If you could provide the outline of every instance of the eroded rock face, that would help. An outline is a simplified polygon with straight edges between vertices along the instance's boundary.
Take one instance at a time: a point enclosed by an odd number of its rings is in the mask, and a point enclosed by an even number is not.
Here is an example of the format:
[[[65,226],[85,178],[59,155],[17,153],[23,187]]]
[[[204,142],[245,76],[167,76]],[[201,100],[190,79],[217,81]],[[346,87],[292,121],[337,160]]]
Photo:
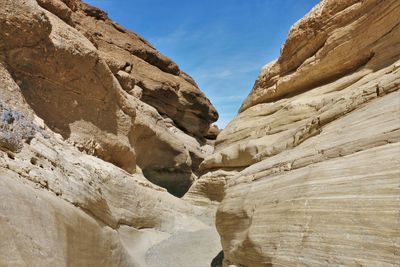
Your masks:
[[[112,163],[131,173],[136,173],[137,165],[150,180],[166,188],[175,195],[182,196],[194,180],[194,173],[204,157],[210,153],[210,149],[206,148],[204,139],[212,122],[216,120],[218,116],[214,108],[190,77],[181,71],[175,63],[159,53],[144,39],[109,20],[106,14],[102,11],[78,1],[43,0],[23,2],[5,0],[0,5],[2,31],[0,35],[2,60],[6,68],[18,84],[27,103],[52,131],[61,134],[63,138],[88,154],[94,155]],[[180,131],[179,136],[172,131],[164,121],[164,117],[169,118]],[[149,146],[157,153],[149,153]]]
[[[278,59],[263,68],[250,94],[244,102],[239,115],[217,136],[215,152],[202,163],[201,170],[207,173],[198,179],[187,195],[194,200],[200,196],[210,197],[202,189],[215,183],[221,168],[226,172],[220,175],[220,183],[226,183],[223,201],[218,210],[216,224],[222,239],[225,266],[321,266],[330,265],[395,266],[400,260],[398,211],[400,206],[398,196],[400,152],[400,16],[400,1],[342,1],[324,0],[292,27]]]
[[[213,147],[207,145],[205,137],[211,124],[217,117],[216,111],[191,78],[180,70],[171,60],[160,54],[143,39],[110,21],[103,11],[74,0],[0,0],[0,202],[0,266],[146,266],[145,253],[152,246],[178,234],[189,232],[195,237],[206,231],[216,247],[210,247],[198,260],[211,259],[220,249],[217,236],[207,221],[213,210],[196,207],[168,193],[166,189],[153,184],[150,180],[163,186],[176,195],[183,195],[196,177],[197,168],[204,157],[212,152]],[[164,93],[172,96],[157,103],[145,100],[160,97]]]
[[[210,125],[217,117],[215,110],[191,78],[139,36],[110,21],[106,13],[76,0],[0,0],[0,237],[0,266],[26,266],[143,266],[147,262],[156,266],[170,263],[195,240],[203,242],[199,261],[213,264],[218,266],[223,258],[224,266],[318,266],[334,265],[355,266],[395,266],[400,260],[399,234],[400,132],[400,3],[394,0],[342,1],[324,0],[292,27],[279,59],[265,66],[236,118],[221,133]],[[214,232],[207,224],[214,207],[220,202],[216,222],[224,250],[221,254]],[[190,253],[180,258],[180,267],[193,260],[198,248],[190,247]],[[161,185],[180,197],[193,184],[181,200],[149,181]],[[179,248],[165,259],[159,257],[172,246]],[[215,137],[216,147],[214,154],[212,144]]]
[[[112,71],[117,77],[125,91],[130,92],[137,86],[142,90],[140,97],[141,100],[157,109],[159,113],[167,115],[180,127],[194,135],[201,137],[207,133],[210,123],[218,118],[217,112],[197,86],[191,77],[181,71],[175,63],[160,53],[140,36],[127,30],[108,19],[107,14],[98,9],[78,1],[64,1],[67,7],[59,8],[62,4],[61,0],[39,0],[39,4],[56,14],[64,12],[64,8],[69,8],[71,12],[70,18],[66,23],[72,25],[92,42],[98,48],[101,58],[105,60]]]
[[[13,265],[22,266],[29,265],[48,266],[73,264],[82,265],[137,266],[137,257],[131,256],[135,253],[119,237],[128,228],[139,232],[143,228],[149,228],[170,235],[185,229],[191,231],[204,230],[207,226],[196,218],[200,210],[170,195],[166,190],[151,183],[140,174],[130,174],[110,163],[83,153],[64,141],[61,136],[54,133],[37,117],[24,99],[17,84],[12,80],[12,76],[0,65],[3,83],[0,89],[2,97],[1,114],[7,114],[11,111],[18,110],[18,115],[14,119],[2,121],[8,127],[2,127],[2,134],[0,138],[0,153],[1,213],[0,228],[1,236],[0,265],[8,266]],[[12,149],[15,142],[3,137],[8,135],[23,137],[17,140],[19,149]],[[30,131],[26,139],[26,129]]]

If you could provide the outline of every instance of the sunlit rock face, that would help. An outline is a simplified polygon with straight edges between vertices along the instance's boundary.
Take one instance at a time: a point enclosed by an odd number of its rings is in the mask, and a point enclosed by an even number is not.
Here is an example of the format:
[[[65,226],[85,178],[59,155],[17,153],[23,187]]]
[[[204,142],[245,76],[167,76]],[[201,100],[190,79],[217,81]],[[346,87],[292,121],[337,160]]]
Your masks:
[[[181,197],[193,182],[199,165],[203,158],[214,150],[207,140],[210,126],[218,117],[214,108],[192,79],[168,58],[162,55],[144,39],[109,20],[104,12],[76,0],[0,0],[0,248],[0,266],[145,266],[145,251],[163,240],[182,232],[207,233],[212,243],[202,255],[209,263],[221,249],[215,231],[207,223],[211,211],[186,203],[166,191]]]
[[[396,266],[400,261],[400,224],[399,220],[400,148],[400,2],[395,0],[381,1],[342,1],[324,0],[292,27],[278,59],[264,67],[236,117],[218,136],[214,153],[205,159],[200,168],[204,174],[189,191],[187,197],[195,201],[201,195],[215,201],[215,196],[222,196],[223,200],[218,210],[216,224],[222,239],[226,266]],[[203,189],[213,184],[227,184],[219,187],[220,192],[211,194]]]
[[[337,1],[324,0],[292,27],[278,59],[264,67],[235,119],[223,131],[212,125],[219,115],[192,79],[142,38],[111,21],[105,12],[76,0],[0,0],[0,266],[197,266],[220,265],[221,260],[225,266],[397,266],[400,261],[400,192],[400,2],[396,0]],[[221,240],[210,225],[218,203],[216,224]]]
[[[42,0],[25,2],[5,0],[1,4],[1,48],[2,62],[17,83],[27,103],[52,131],[57,133],[83,151],[112,163],[131,173],[139,167],[147,178],[178,196],[183,196],[195,178],[194,174],[203,158],[212,152],[212,147],[206,143],[210,126],[218,117],[217,112],[197,86],[190,76],[181,71],[175,63],[160,53],[140,36],[125,29],[108,19],[107,14],[102,11],[78,1]]]

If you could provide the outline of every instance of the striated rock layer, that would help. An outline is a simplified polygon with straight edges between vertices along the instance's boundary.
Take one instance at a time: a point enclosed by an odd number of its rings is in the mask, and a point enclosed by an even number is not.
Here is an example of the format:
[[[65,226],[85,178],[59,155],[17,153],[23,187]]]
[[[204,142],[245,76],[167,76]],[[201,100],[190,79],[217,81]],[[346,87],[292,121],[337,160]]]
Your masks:
[[[400,201],[400,20],[400,2],[396,0],[341,1],[324,0],[292,27],[278,59],[263,68],[251,92],[244,102],[238,115],[218,136],[214,153],[201,164],[203,175],[184,197],[194,201],[204,196],[212,200],[224,198],[218,209],[216,224],[222,240],[226,266],[398,266],[400,262],[400,223],[399,219]],[[218,184],[212,188],[219,191],[211,193],[206,188]]]
[[[222,131],[211,125],[219,115],[191,78],[142,38],[111,21],[103,11],[76,0],[0,0],[0,243],[0,266],[174,266],[207,266],[215,256],[218,261],[224,256],[224,266],[398,266],[400,262],[400,167],[400,2],[396,0],[335,1],[324,0],[292,28],[277,60],[265,66],[236,118]],[[218,202],[216,225],[221,238],[223,254],[209,221]],[[191,187],[181,200],[166,192],[181,196]]]
[[[218,238],[209,222],[215,210],[196,207],[175,197],[151,181],[166,188],[175,195],[182,196],[193,182],[198,167],[203,158],[214,149],[206,143],[211,123],[217,119],[217,112],[191,78],[180,70],[174,62],[159,53],[146,41],[109,20],[104,12],[76,0],[0,0],[0,250],[0,266],[146,266],[146,251],[155,245],[193,238],[198,240],[197,245],[207,242],[208,248],[190,259],[197,264],[206,266],[220,250]],[[200,239],[205,232],[209,240]],[[157,256],[150,259],[157,261]]]
[[[106,14],[102,11],[76,0],[57,0],[17,1],[5,0],[0,3],[0,22],[2,29],[0,36],[1,61],[18,85],[26,101],[36,114],[43,119],[46,126],[83,151],[112,163],[131,173],[135,173],[138,167],[150,181],[166,188],[175,195],[182,196],[196,177],[194,173],[205,156],[213,152],[206,139],[211,123],[218,118],[215,109],[190,77],[179,69],[177,65],[168,58],[162,55],[144,39],[109,20]]]

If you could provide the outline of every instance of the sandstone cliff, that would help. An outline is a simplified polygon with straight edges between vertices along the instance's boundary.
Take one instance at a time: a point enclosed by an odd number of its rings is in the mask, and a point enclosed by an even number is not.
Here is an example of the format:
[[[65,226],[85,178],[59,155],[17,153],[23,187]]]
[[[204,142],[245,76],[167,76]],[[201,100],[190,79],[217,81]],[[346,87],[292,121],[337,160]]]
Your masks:
[[[110,20],[103,11],[77,0],[0,0],[0,266],[209,266],[214,256],[215,265],[224,255],[224,266],[398,266],[400,262],[400,91],[400,2],[396,0],[324,0],[292,27],[278,59],[264,67],[236,117],[222,132],[211,124],[218,118],[217,112],[192,79],[142,38]],[[218,203],[216,226],[221,238],[223,254],[211,221]]]
[[[175,195],[182,196],[195,178],[194,174],[203,158],[213,150],[207,145],[205,137],[211,124],[218,116],[214,108],[197,86],[190,76],[181,71],[175,63],[159,53],[144,39],[109,20],[104,12],[79,1],[43,0],[25,2],[5,0],[1,2],[1,53],[4,66],[18,84],[24,98],[37,115],[43,119],[46,126],[83,151],[108,161],[132,173],[136,172],[136,165],[153,182],[166,188]],[[153,153],[148,153],[150,146]]]
[[[162,55],[144,39],[109,20],[104,12],[76,0],[0,0],[0,239],[0,266],[145,266],[144,254],[152,246],[183,231],[193,237],[207,233],[209,246],[203,256],[208,264],[220,250],[218,239],[208,220],[213,210],[195,207],[169,194],[164,188],[177,196],[182,196],[196,178],[196,172],[200,163],[213,149],[207,140],[215,131],[208,132],[211,125],[218,117],[217,112],[192,79],[168,58]],[[204,260],[195,255],[190,260]]]
[[[396,0],[341,1],[324,0],[292,27],[278,59],[263,68],[251,92],[244,102],[237,116],[217,138],[215,152],[201,164],[204,174],[184,197],[198,203],[205,202],[203,197],[222,201],[217,214],[216,224],[221,237],[227,266],[398,266],[400,262],[400,224],[399,220],[400,200],[400,94],[400,2]]]

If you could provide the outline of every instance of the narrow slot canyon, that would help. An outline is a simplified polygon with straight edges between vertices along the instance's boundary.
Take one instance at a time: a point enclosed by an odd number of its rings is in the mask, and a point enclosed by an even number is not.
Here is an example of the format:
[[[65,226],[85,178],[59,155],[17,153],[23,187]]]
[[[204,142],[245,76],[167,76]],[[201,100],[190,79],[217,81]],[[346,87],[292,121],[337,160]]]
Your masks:
[[[79,0],[0,0],[0,266],[78,266],[199,267],[327,266],[399,266],[400,262],[400,4],[398,0],[339,1],[322,0],[291,27],[277,59],[263,66],[251,90],[232,96],[241,102],[236,115],[222,126],[217,126],[228,116],[216,108],[194,78],[140,35],[129,30],[102,10]],[[221,78],[229,73],[217,73]]]

